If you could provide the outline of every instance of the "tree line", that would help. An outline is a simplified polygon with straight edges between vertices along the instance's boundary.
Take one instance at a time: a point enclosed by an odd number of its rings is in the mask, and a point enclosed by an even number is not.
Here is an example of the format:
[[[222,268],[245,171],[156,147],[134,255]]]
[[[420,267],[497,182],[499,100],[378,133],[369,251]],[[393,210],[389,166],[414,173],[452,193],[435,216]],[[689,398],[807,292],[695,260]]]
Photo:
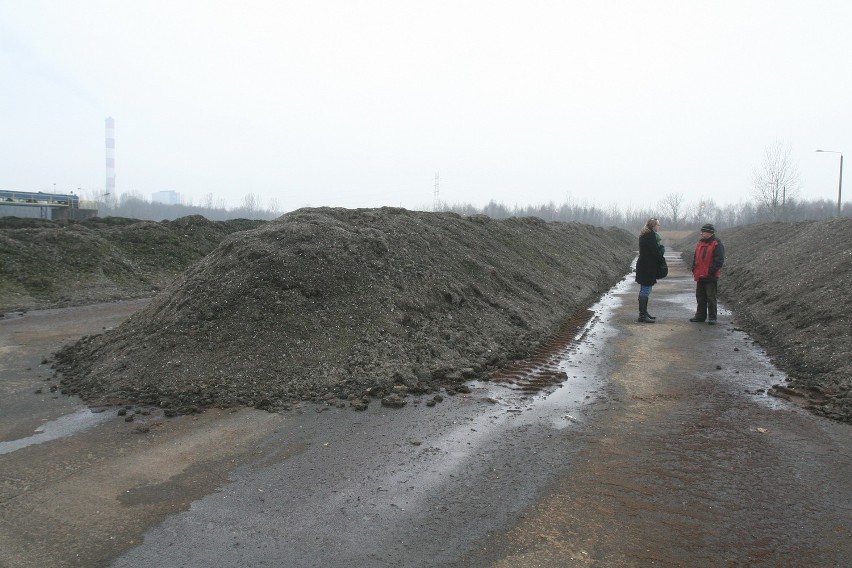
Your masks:
[[[799,188],[799,175],[788,146],[777,140],[766,148],[763,161],[754,171],[752,201],[719,206],[712,198],[688,202],[683,193],[674,192],[666,195],[656,204],[639,208],[628,207],[624,209],[615,204],[603,207],[589,202],[571,198],[560,204],[553,202],[537,205],[508,205],[492,200],[483,207],[462,203],[432,205],[433,210],[457,213],[463,215],[484,215],[497,219],[512,217],[538,217],[547,221],[576,222],[605,227],[613,226],[635,231],[653,217],[659,219],[664,228],[670,230],[691,230],[709,222],[721,228],[768,221],[797,221],[826,219],[838,215],[837,203],[827,199],[806,201],[797,199]],[[134,192],[115,196],[106,195],[94,200],[100,216],[116,216],[147,220],[169,220],[190,215],[200,215],[215,221],[238,218],[269,220],[279,217],[283,213],[274,197],[264,207],[259,197],[252,193],[246,194],[238,207],[227,208],[222,200],[215,200],[210,193],[198,204],[170,204],[148,201]],[[839,212],[841,216],[852,217],[852,206],[847,201]]]
[[[212,194],[208,194],[201,204],[169,204],[147,200],[137,193],[132,192],[114,196],[109,195],[87,200],[84,204],[97,209],[100,217],[111,216],[153,221],[170,220],[192,215],[200,215],[212,221],[221,221],[242,218],[256,220],[269,220],[277,218],[283,213],[278,206],[277,199],[270,200],[267,206],[263,206],[259,197],[251,193],[246,195],[239,206],[230,208],[226,207],[223,200],[214,200]]]
[[[687,203],[682,193],[668,194],[653,207],[632,208],[622,209],[615,205],[604,207],[579,201],[568,201],[559,205],[552,202],[540,205],[510,206],[492,201],[480,208],[467,204],[442,204],[439,210],[455,212],[464,215],[482,214],[494,218],[522,217],[529,216],[538,217],[548,221],[577,222],[606,227],[613,226],[633,231],[643,226],[649,218],[658,218],[666,230],[693,230],[705,223],[714,223],[718,229],[768,221],[797,221],[827,219],[836,216],[836,203],[829,200],[816,200],[810,201],[790,199],[776,210],[758,201],[720,206],[710,199]],[[852,208],[849,203],[845,203],[842,212],[843,216],[852,216]]]
[[[710,221],[720,228],[769,221],[797,221],[826,219],[836,215],[836,203],[829,200],[817,200],[809,201],[790,198],[776,208],[756,200],[733,205],[718,205],[711,199],[688,202],[682,193],[670,193],[653,206],[623,209],[614,204],[604,207],[584,201],[570,199],[560,204],[553,202],[536,205],[510,205],[492,200],[482,207],[463,203],[450,204],[442,203],[437,207],[437,211],[454,212],[464,216],[483,215],[497,219],[513,217],[537,217],[547,221],[576,222],[605,227],[614,226],[633,231],[642,226],[651,217],[658,218],[666,230],[690,230]],[[199,205],[187,204],[167,204],[148,201],[138,195],[122,194],[119,198],[96,201],[99,217],[114,216],[157,221],[193,215],[201,215],[210,220],[219,221],[238,218],[269,220],[279,217],[283,212],[277,209],[274,202],[264,207],[253,193],[245,197],[239,207],[227,208],[222,203],[208,202]],[[852,216],[852,205],[845,203],[842,212],[843,216]]]
[[[657,203],[639,208],[628,207],[624,210],[616,204],[605,206],[570,198],[560,204],[552,202],[536,205],[510,205],[492,200],[482,207],[464,203],[438,203],[431,206],[432,210],[453,212],[463,215],[484,215],[498,219],[512,217],[538,217],[548,221],[577,222],[603,227],[614,226],[634,231],[652,217],[659,219],[666,230],[690,230],[710,221],[720,228],[770,221],[797,221],[826,219],[838,215],[838,203],[827,199],[810,201],[797,199],[800,186],[799,172],[792,159],[790,147],[779,139],[766,147],[762,162],[754,169],[752,183],[752,200],[733,205],[720,205],[710,198],[688,202],[683,193],[669,193]],[[200,215],[215,221],[243,218],[257,220],[272,220],[283,214],[277,199],[271,198],[265,206],[258,195],[248,192],[238,207],[228,208],[223,200],[214,198],[210,192],[199,203],[168,204],[146,200],[136,191],[118,196],[102,195],[89,199],[89,205],[97,209],[100,216],[114,216],[148,220],[171,220],[188,215]],[[852,206],[847,201],[839,212],[841,216],[852,217]]]
[[[601,226],[616,226],[632,231],[644,225],[649,218],[658,218],[665,229],[676,230],[694,229],[707,222],[722,228],[768,221],[799,221],[824,219],[836,216],[852,217],[852,206],[848,203],[839,204],[827,199],[810,201],[796,199],[800,189],[800,175],[792,157],[790,147],[780,139],[765,148],[762,162],[755,168],[752,178],[752,201],[733,205],[719,206],[711,198],[688,202],[682,193],[671,193],[652,206],[635,209],[628,207],[625,211],[614,205],[604,208],[585,202],[569,200],[559,206],[553,202],[535,206],[508,206],[492,201],[481,209],[465,204],[441,205],[441,209],[469,215],[482,214],[496,218],[519,216],[533,216],[554,221],[572,221]]]

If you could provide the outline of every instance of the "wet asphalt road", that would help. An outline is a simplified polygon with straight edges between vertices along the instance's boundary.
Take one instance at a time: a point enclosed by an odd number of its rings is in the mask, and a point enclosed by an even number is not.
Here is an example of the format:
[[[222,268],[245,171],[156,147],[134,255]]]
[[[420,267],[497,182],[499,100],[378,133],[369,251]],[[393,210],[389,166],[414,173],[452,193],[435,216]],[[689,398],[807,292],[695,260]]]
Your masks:
[[[252,410],[165,421],[148,435],[131,434],[118,418],[65,438],[0,454],[5,489],[0,504],[0,565],[20,566],[458,566],[852,566],[852,428],[815,417],[792,404],[766,396],[762,390],[784,378],[724,311],[717,327],[687,323],[693,307],[692,282],[673,258],[671,276],[655,287],[650,306],[660,323],[646,326],[635,322],[636,287],[629,278],[602,299],[588,328],[565,353],[566,381],[555,391],[531,397],[493,384],[475,384],[470,395],[449,397],[432,409],[421,402],[396,411],[372,404],[366,412],[308,405],[279,417]],[[14,321],[0,322],[3,388],[23,402],[44,370],[7,364],[10,353],[27,351],[23,342],[11,340]],[[30,406],[41,422],[80,407],[61,397]],[[0,442],[10,442],[32,429],[0,419]],[[51,476],[38,469],[58,460],[64,465]]]
[[[493,385],[474,384],[472,394],[449,397],[432,409],[422,403],[395,410],[372,404],[367,412],[307,407],[302,415],[286,421],[258,448],[259,459],[233,470],[230,483],[192,505],[189,512],[174,516],[146,534],[145,544],[118,558],[113,567],[157,563],[170,566],[464,566],[464,557],[474,548],[479,556],[498,558],[503,550],[488,543],[488,539],[512,526],[537,499],[544,488],[568,472],[578,450],[584,412],[595,406],[596,378],[582,364],[572,371],[572,384],[537,400]]]

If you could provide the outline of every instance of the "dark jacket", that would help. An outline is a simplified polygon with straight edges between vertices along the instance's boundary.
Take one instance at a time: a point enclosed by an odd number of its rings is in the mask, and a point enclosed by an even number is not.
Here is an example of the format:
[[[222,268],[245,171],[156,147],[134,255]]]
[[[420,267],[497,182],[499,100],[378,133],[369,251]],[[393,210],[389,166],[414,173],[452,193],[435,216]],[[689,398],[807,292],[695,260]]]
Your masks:
[[[656,235],[653,231],[649,231],[639,237],[639,255],[636,266],[636,274],[635,281],[641,285],[652,285],[656,283],[657,272],[659,264],[663,258],[663,254],[661,248],[657,243]]]
[[[693,275],[696,282],[712,282],[718,280],[725,258],[725,248],[721,241],[714,236],[704,240],[699,240],[693,257],[692,268]]]

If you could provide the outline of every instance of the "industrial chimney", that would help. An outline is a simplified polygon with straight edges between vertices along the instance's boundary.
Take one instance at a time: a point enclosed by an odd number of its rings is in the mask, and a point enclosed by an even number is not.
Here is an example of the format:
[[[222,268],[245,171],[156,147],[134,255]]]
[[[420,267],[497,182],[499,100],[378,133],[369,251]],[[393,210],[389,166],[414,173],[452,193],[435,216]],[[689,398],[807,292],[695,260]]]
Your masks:
[[[114,119],[110,117],[105,118],[106,134],[105,140],[106,160],[106,178],[105,195],[114,195],[115,191],[115,132]]]

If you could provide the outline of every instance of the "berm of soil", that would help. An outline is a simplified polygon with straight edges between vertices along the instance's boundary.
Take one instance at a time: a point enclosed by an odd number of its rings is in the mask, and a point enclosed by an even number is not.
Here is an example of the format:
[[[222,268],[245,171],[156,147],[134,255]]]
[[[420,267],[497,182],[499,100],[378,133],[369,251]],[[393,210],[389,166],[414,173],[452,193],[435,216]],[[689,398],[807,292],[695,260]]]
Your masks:
[[[180,273],[212,251],[225,237],[235,232],[256,228],[266,222],[242,219],[214,222],[197,215],[159,222],[110,217],[89,219],[84,221],[56,221],[28,218],[0,217],[0,314],[13,311],[80,305],[151,296],[171,283]]]
[[[629,272],[637,238],[621,229],[607,229],[572,223],[548,223],[536,218],[495,220],[482,216],[464,217],[451,213],[422,213],[392,208],[355,210],[324,208],[298,210],[252,230],[232,234],[122,325],[100,335],[87,337],[57,353],[55,363],[64,389],[92,403],[129,402],[159,406],[171,413],[189,413],[213,406],[249,405],[270,410],[287,409],[294,401],[311,400],[363,407],[370,399],[459,388],[470,378],[486,378],[489,371],[528,355]]]

